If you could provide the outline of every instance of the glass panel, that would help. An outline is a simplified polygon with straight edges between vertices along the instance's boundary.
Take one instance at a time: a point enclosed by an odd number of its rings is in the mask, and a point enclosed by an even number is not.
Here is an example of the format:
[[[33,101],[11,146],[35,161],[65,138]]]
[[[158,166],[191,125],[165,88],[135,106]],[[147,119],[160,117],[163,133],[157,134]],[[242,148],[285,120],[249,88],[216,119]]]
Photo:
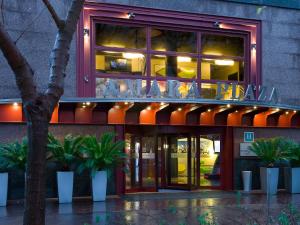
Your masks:
[[[140,53],[124,52],[101,51],[97,51],[96,54],[95,59],[95,63],[96,71],[104,73],[117,74],[124,74],[141,75],[145,75],[146,71],[146,57],[145,55]]]
[[[175,31],[159,29],[152,29],[151,32],[151,42],[152,50],[161,51],[165,51],[186,52],[190,52],[194,53],[197,51],[196,48],[196,33],[190,32]]]
[[[201,96],[202,98],[211,99],[215,99],[217,94],[217,84],[203,83],[201,85]],[[222,92],[223,98],[220,100],[232,100],[234,96],[232,96],[233,85],[229,84],[229,85],[227,90],[223,90],[225,89],[225,84],[221,84],[222,86]],[[244,93],[244,87],[241,85],[236,85],[236,93],[235,97],[241,99]]]
[[[107,84],[109,80],[109,78],[96,78],[96,97],[99,98],[104,98],[104,92],[106,88]],[[116,81],[117,87],[118,88],[120,92],[120,96],[125,92],[128,90],[127,87],[125,80],[121,79],[114,79],[112,80]],[[142,83],[142,87],[141,94],[144,95],[146,94],[146,80],[143,80]],[[135,80],[133,80],[134,86],[136,88],[135,82],[138,82]],[[135,91],[134,89],[133,91]]]
[[[208,80],[224,80],[229,81],[227,80],[236,81],[244,81],[244,62],[236,61],[229,59],[202,59],[201,66],[201,79]]]
[[[240,37],[233,37],[217,35],[209,34],[202,34],[201,38],[201,42],[202,46],[201,45],[202,50],[202,54],[210,55],[223,56],[221,55],[234,56],[244,56],[244,39]]]
[[[221,167],[220,150],[221,152],[220,145],[221,145],[220,140],[220,136],[218,135],[201,135],[200,138],[200,186],[220,186]]]
[[[155,153],[154,144],[155,142],[154,137],[143,137],[142,140],[142,179],[143,187],[155,187]]]
[[[112,47],[125,48],[145,48],[146,46],[146,28],[119,25],[101,24],[96,24],[96,44],[100,46]]]
[[[140,143],[139,139],[128,134],[126,134],[125,137],[125,143],[126,143],[125,147],[125,151],[128,156],[126,166],[127,164],[126,183],[126,190],[131,189],[138,188],[140,187],[139,170],[139,157],[140,147]]]
[[[169,159],[169,183],[172,184],[188,184],[188,138],[184,138],[172,137],[171,138],[168,157]]]
[[[184,56],[177,56],[157,55],[153,55],[151,58],[151,76],[172,77],[186,78],[189,79],[196,78],[197,72],[197,60],[198,59]]]

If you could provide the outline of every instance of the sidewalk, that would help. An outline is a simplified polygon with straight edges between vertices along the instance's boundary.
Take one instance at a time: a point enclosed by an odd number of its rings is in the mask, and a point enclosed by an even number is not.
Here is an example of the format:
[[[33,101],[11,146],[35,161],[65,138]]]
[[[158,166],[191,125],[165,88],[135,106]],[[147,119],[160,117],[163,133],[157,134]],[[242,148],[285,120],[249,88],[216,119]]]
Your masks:
[[[252,220],[259,224],[263,224],[266,220],[267,216],[267,199],[265,195],[261,194],[246,194],[233,192],[213,191],[201,191],[199,192],[162,193],[132,194],[114,198],[110,198],[105,202],[92,203],[90,199],[85,199],[75,200],[73,204],[58,204],[54,201],[47,201],[47,225],[76,225],[93,224],[97,225],[101,224],[114,225],[124,224],[131,225],[186,225],[201,224],[200,222],[205,220],[210,222],[217,221],[217,224],[231,225],[240,224],[246,225]],[[284,193],[280,193],[270,198],[270,214],[276,218],[282,209],[288,210],[288,204],[291,203],[298,209],[300,209],[300,195],[292,195]],[[23,209],[22,204],[12,204],[5,207],[0,207],[0,225],[17,225],[22,224],[22,219]]]

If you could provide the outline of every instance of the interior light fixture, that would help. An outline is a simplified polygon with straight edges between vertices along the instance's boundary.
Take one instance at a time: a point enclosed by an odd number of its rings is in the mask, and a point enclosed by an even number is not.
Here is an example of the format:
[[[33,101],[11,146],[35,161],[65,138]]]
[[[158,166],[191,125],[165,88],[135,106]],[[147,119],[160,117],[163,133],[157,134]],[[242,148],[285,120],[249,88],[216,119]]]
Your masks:
[[[277,108],[274,110],[278,111],[281,109]]]
[[[144,55],[140,53],[123,53],[122,56],[126,59],[133,59],[144,58]]]
[[[14,101],[13,106],[18,106],[18,104],[19,103],[15,102]]]
[[[163,102],[161,102],[160,105],[162,106],[166,103]]]
[[[292,112],[296,113],[298,111],[295,110]]]
[[[228,109],[229,108],[232,106],[229,104],[226,105]]]
[[[128,102],[124,102],[125,106],[126,105],[130,104]]]
[[[208,110],[207,108],[207,112],[211,112],[211,111],[210,107]]]
[[[234,65],[234,61],[233,60],[229,60],[226,59],[222,60],[216,60],[214,61],[216,65],[227,66],[233,66]]]
[[[147,110],[151,110],[151,106],[149,106],[148,105]]]
[[[91,103],[90,102],[86,102],[86,104],[88,107]]]
[[[176,110],[181,111],[182,111],[182,108],[180,107]]]
[[[86,108],[86,105],[83,105],[82,108]]]
[[[288,115],[289,113],[289,111],[286,111],[285,114]]]
[[[257,106],[254,106],[253,109],[257,109]]]
[[[90,33],[90,30],[88,28],[84,28],[83,31],[84,37],[89,37]]]
[[[191,57],[178,56],[177,58],[177,62],[191,62],[192,61]]]
[[[235,110],[236,113],[238,113],[238,110]]]
[[[132,12],[128,12],[127,15],[128,19],[134,19],[135,18],[135,14]]]

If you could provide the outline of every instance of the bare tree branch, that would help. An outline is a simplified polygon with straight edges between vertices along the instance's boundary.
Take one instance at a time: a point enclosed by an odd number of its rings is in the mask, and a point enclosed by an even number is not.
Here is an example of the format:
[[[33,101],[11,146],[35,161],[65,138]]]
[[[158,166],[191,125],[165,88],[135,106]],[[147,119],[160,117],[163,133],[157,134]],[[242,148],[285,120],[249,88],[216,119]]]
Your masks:
[[[15,44],[8,33],[4,28],[3,24],[0,22],[0,47],[8,63],[13,71],[15,75],[17,85],[20,91],[23,102],[26,103],[34,99],[37,95],[36,86],[33,78],[34,74],[32,69],[25,58]]]
[[[64,21],[60,19],[55,10],[49,1],[50,0],[42,0],[45,5],[50,13],[58,29],[64,28],[63,27],[65,22]]]
[[[69,53],[70,45],[72,41],[72,38],[76,30],[77,24],[82,8],[83,8],[84,0],[73,0],[70,7],[63,29],[60,29],[56,38],[54,46],[51,54],[50,61],[50,71],[49,82],[48,87],[46,91],[46,95],[48,96],[50,105],[53,110],[55,106],[60,97],[62,96],[64,88],[64,81],[66,68],[69,60]]]

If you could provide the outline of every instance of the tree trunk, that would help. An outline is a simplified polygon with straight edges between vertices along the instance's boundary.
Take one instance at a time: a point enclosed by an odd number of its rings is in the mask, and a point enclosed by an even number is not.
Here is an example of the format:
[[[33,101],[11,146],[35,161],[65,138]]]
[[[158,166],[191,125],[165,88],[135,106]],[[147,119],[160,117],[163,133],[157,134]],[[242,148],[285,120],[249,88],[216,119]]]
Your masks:
[[[24,214],[23,225],[45,225],[45,208],[46,186],[46,152],[48,140],[48,116],[43,116],[40,111],[39,115],[33,114],[30,119],[27,116],[28,122],[27,121],[28,143],[28,156],[26,172],[25,202],[25,209]],[[28,111],[27,115],[31,113]]]

